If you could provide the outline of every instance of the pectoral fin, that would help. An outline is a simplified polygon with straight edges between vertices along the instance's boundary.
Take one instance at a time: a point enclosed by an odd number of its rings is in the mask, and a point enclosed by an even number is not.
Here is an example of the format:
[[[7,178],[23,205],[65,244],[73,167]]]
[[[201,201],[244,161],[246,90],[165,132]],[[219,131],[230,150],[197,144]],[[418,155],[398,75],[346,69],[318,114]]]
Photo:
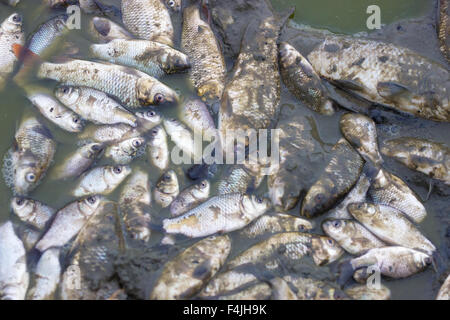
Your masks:
[[[401,97],[403,97],[406,95],[410,95],[411,93],[409,89],[402,85],[394,82],[379,82],[377,85],[377,90],[380,95],[385,98],[389,100],[397,100]]]
[[[341,87],[341,88],[356,91],[363,91],[365,88],[363,84],[357,80],[353,79],[341,79],[339,80],[333,80],[336,86]]]

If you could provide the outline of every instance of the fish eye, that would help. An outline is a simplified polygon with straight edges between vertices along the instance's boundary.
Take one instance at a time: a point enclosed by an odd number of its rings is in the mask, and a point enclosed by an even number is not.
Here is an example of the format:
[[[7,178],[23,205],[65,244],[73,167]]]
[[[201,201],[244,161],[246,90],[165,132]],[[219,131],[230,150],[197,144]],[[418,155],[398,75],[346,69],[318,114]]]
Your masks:
[[[154,111],[148,111],[147,114],[148,117],[154,117],[156,114],[156,112]]]
[[[160,104],[165,102],[165,98],[163,94],[159,93],[155,95],[154,100],[156,103]]]
[[[87,200],[90,204],[94,204],[96,201],[96,197],[94,196],[90,196],[92,197],[88,197]]]
[[[432,264],[432,261],[430,257],[428,257],[424,259],[425,264],[428,265]]]
[[[99,151],[101,149],[100,146],[101,145],[95,144],[91,146],[91,149],[94,151]]]
[[[164,175],[163,180],[166,181],[170,181],[171,180],[171,176],[168,174],[166,175]]]
[[[323,194],[317,194],[314,199],[315,199],[316,204],[317,203],[321,203],[324,199],[325,198]]]
[[[152,135],[156,135],[158,133],[158,129],[154,129],[151,131]]]
[[[206,182],[202,182],[201,181],[200,186],[202,189],[206,187],[207,186]]]
[[[134,147],[140,147],[141,145],[141,141],[139,140],[134,140],[132,144]]]
[[[15,15],[14,15],[12,19],[13,21],[18,23],[22,21],[21,16],[17,14]]]
[[[328,240],[327,238],[327,242],[330,246],[334,246],[334,240],[330,238]]]
[[[113,172],[116,174],[120,174],[122,172],[122,168],[118,166],[116,166],[113,168]]]
[[[171,1],[168,1],[168,5],[171,7],[174,7],[175,6],[175,2],[173,0],[169,0]]]
[[[27,178],[25,179],[29,182],[35,182],[36,178],[36,175],[33,173],[28,173],[25,178]]]
[[[298,227],[299,231],[304,231],[306,229],[304,225],[299,225]]]
[[[49,110],[49,112],[53,112],[54,110],[54,108],[52,106]]]
[[[338,228],[341,224],[342,223],[338,220],[337,220],[333,222],[333,226],[336,228]]]
[[[73,120],[74,123],[78,123],[79,122],[79,118],[78,117],[74,117]]]
[[[69,88],[68,87],[64,87],[61,89],[64,94],[68,94],[69,92]]]
[[[263,198],[258,196],[257,198],[256,196],[256,202],[260,204],[263,203]]]
[[[25,201],[25,199],[23,198],[17,198],[16,200],[16,204],[19,206],[23,205]]]

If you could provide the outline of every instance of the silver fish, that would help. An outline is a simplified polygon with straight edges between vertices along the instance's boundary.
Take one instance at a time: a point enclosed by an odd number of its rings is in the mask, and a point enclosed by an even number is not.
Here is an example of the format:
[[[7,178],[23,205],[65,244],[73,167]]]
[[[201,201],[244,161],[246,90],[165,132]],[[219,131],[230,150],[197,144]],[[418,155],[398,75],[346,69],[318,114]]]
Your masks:
[[[15,197],[11,199],[11,207],[13,211],[22,221],[35,227],[38,229],[43,230],[48,222],[53,216],[55,214],[56,210],[36,200],[20,197]]]
[[[191,186],[181,191],[180,193],[170,205],[170,211],[172,217],[176,217],[181,215],[192,209],[209,198],[210,190],[210,184],[208,180],[203,180],[198,183]]]
[[[167,141],[167,136],[165,131],[163,127],[159,125],[151,129],[147,143],[147,151],[148,157],[151,163],[161,171],[167,170],[169,163],[169,153]]]
[[[190,158],[196,155],[195,149],[194,136],[190,130],[181,122],[174,118],[164,119],[163,121],[164,127],[167,133],[170,137],[173,142]]]
[[[128,164],[136,158],[141,147],[145,145],[145,139],[142,137],[136,137],[127,139],[115,144],[108,147],[105,152],[105,157],[110,158],[117,164]]]
[[[192,131],[196,132],[201,133],[206,136],[208,135],[212,137],[216,133],[216,128],[212,117],[205,103],[199,99],[195,98],[191,98],[184,102],[182,107],[181,116],[180,115],[181,120],[189,126]]]
[[[125,39],[130,40],[134,37],[126,30],[123,27],[108,19],[103,17],[94,17],[90,20],[89,27],[89,32],[95,41],[101,43],[107,43],[115,39]]]
[[[18,46],[23,46],[25,42],[25,36],[23,30],[23,23],[21,14],[14,13],[4,20],[0,26],[0,90],[2,90],[6,84],[7,79],[10,74],[14,69],[15,64],[17,63],[18,59],[13,50],[18,51]]]
[[[112,192],[117,186],[121,184],[124,180],[131,172],[131,167],[124,165],[117,165],[115,166],[103,166],[94,168],[90,170],[81,176],[78,183],[73,192],[73,196],[80,197],[89,195],[100,194],[108,194]]]
[[[154,190],[154,196],[155,200],[161,207],[165,208],[169,206],[172,202],[179,194],[179,185],[178,181],[177,176],[174,170],[169,170],[161,175],[158,181]]]
[[[30,39],[27,48],[32,52],[42,58],[46,58],[49,54],[49,52],[53,52],[53,51],[65,33],[68,33],[69,30],[66,26],[67,15],[60,15],[50,19],[37,28],[37,30]]]
[[[50,248],[43,253],[40,258],[37,264],[35,274],[35,283],[33,287],[29,290],[28,296],[30,300],[48,300],[53,299],[58,286],[60,282],[61,274],[61,267],[59,259],[60,249],[58,248]]]

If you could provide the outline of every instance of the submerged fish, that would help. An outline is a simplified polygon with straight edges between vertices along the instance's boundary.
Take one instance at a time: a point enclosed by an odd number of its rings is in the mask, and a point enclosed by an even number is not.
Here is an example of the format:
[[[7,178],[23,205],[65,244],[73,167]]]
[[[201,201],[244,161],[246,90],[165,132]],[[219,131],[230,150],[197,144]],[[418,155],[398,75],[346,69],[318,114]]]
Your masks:
[[[196,154],[195,151],[194,135],[192,133],[186,125],[174,118],[173,118],[163,120],[164,127],[167,133],[171,139],[177,146],[180,149],[190,158]]]
[[[123,27],[108,19],[103,17],[93,17],[89,24],[89,30],[90,34],[96,42],[103,43],[107,43],[115,39],[123,39],[130,40],[134,37],[126,30]]]
[[[81,87],[61,86],[55,90],[55,96],[63,103],[72,110],[84,118],[96,124],[111,124],[124,123],[129,125],[135,127],[137,121],[135,116],[124,108],[118,103],[103,92],[86,87]]]
[[[91,45],[90,50],[94,57],[113,63],[135,68],[148,74],[156,78],[159,78],[166,74],[169,74],[186,71],[190,66],[189,60],[185,54],[168,46],[154,41],[140,40],[115,39],[105,44],[95,44]]]
[[[416,194],[409,188],[407,184],[398,177],[393,174],[381,169],[378,173],[368,191],[368,195],[372,198],[375,203],[393,207],[401,211],[415,222],[419,223],[423,221],[427,215],[426,210]]]
[[[53,216],[55,214],[56,210],[36,200],[20,197],[15,197],[11,199],[11,207],[13,211],[20,219],[20,220],[37,228],[38,229],[43,230],[48,222]]]
[[[342,36],[329,36],[308,55],[308,59],[320,76],[332,80],[345,89],[368,100],[420,117],[436,121],[450,122],[450,108],[449,104],[450,82],[448,69],[410,50],[390,43]]]
[[[328,93],[320,78],[306,58],[301,55],[296,49],[286,42],[280,43],[280,70],[282,77],[284,83],[293,94],[309,108],[322,114],[331,115],[334,113],[332,102],[329,98]]]
[[[105,152],[105,157],[112,159],[114,163],[119,164],[128,164],[138,156],[138,152],[145,143],[145,139],[142,137],[135,137],[133,138],[127,139],[115,144],[108,147]]]
[[[135,170],[130,177],[124,186],[119,198],[118,202],[124,222],[126,230],[132,239],[147,241],[149,240],[151,233],[150,227],[149,225],[151,221],[150,207],[151,203],[151,194],[149,178],[147,173],[142,170]]]
[[[122,1],[122,16],[124,25],[137,37],[141,39],[156,41],[173,47],[174,33],[172,23],[169,12],[162,0],[128,0],[126,1]]]
[[[33,287],[29,290],[28,297],[31,300],[52,300],[60,282],[61,274],[61,267],[59,259],[60,249],[58,248],[50,248],[43,253],[40,258],[37,264],[35,273],[34,275],[35,279],[35,283]]]
[[[376,205],[368,203],[353,203],[348,206],[348,209],[352,216],[365,226],[369,230],[382,240],[393,245],[399,245],[404,247],[423,251],[430,255],[432,255],[436,248],[403,214],[398,210],[388,206],[380,205]]]
[[[159,125],[150,130],[148,141],[147,139],[147,151],[148,157],[151,163],[160,170],[164,171],[168,168],[169,162],[169,153],[167,139],[167,135],[163,127]]]
[[[18,46],[23,46],[25,42],[25,36],[23,30],[23,25],[22,16],[16,13],[14,13],[4,20],[0,26],[0,90],[2,90],[7,83],[7,79],[14,69],[14,67],[18,60],[17,56],[14,54],[13,50]]]
[[[309,189],[303,201],[301,209],[301,214],[308,217],[314,217],[332,208],[340,198],[348,192],[355,184],[360,176],[363,166],[363,160],[359,155],[343,137],[335,145],[332,150],[332,158],[322,174],[315,184]]]
[[[67,85],[90,87],[116,97],[125,106],[132,108],[144,107],[150,105],[159,105],[168,102],[173,102],[178,100],[177,94],[171,89],[154,78],[144,73],[134,69],[111,64],[94,62],[82,60],[69,60],[61,63],[55,63],[45,62],[40,65],[37,75],[40,78],[49,78],[63,83]]]
[[[71,110],[67,108],[60,103],[52,96],[48,94],[36,92],[27,95],[28,98],[35,107],[40,111],[42,115],[62,129],[71,132],[77,133],[82,131],[84,127],[81,117]]]
[[[356,221],[344,219],[338,219],[334,220],[325,220],[322,224],[322,228],[326,234],[338,242],[341,247],[352,255],[361,255],[371,249],[387,246],[386,244],[375,236],[362,225]]]
[[[42,252],[52,247],[60,247],[64,245],[78,233],[89,219],[96,211],[100,204],[106,200],[100,196],[90,196],[90,197],[72,202],[57,212],[55,218],[52,223],[50,228],[36,245],[36,249]]]
[[[391,157],[413,170],[421,172],[435,179],[443,181],[448,185],[450,185],[450,149],[446,145],[418,138],[404,137],[400,138],[394,139],[388,141],[384,141],[381,150],[384,155]]]
[[[185,250],[166,264],[163,268],[162,272],[153,289],[149,299],[167,300],[170,299],[188,299],[192,297],[201,289],[204,284],[208,282],[223,265],[231,250],[231,242],[228,236],[214,236],[203,239]]]
[[[27,271],[26,258],[26,253],[22,242],[15,233],[12,222],[7,222],[0,226],[0,300],[24,300],[29,283],[29,275]]]
[[[218,43],[212,30],[209,24],[202,20],[200,16],[200,8],[196,5],[192,5],[185,8],[183,12],[183,26],[181,38],[181,48],[187,55],[192,65],[189,75],[190,80],[198,95],[209,102],[217,101],[221,99],[225,84],[226,67],[224,58]]]
[[[181,10],[182,0],[164,0],[164,1],[169,9],[173,12],[179,12]]]
[[[167,234],[182,234],[188,237],[202,237],[218,233],[227,233],[244,227],[256,218],[263,214],[269,209],[270,205],[269,200],[255,196],[236,194],[227,194],[213,197],[181,216],[175,218],[163,220],[163,227]]]
[[[66,179],[76,177],[80,175],[90,168],[103,154],[104,148],[105,148],[104,144],[98,143],[91,143],[85,145],[81,147],[71,154],[67,156],[63,162],[54,169],[54,177],[57,179]]]
[[[181,215],[192,209],[209,198],[210,190],[210,184],[208,180],[203,180],[198,183],[184,189],[180,193],[170,205],[170,211],[172,217],[176,217]]]
[[[36,32],[32,36],[29,41],[27,47],[31,52],[45,59],[49,54],[49,52],[53,52],[64,34],[70,30],[66,26],[67,15],[60,15],[50,19],[38,27]]]
[[[108,165],[94,168],[90,170],[81,176],[79,182],[75,188],[73,192],[73,196],[80,197],[90,195],[99,194],[103,194],[105,195],[111,193],[117,186],[121,184],[126,177],[131,173],[131,167],[124,165],[120,165],[112,166]]]
[[[169,206],[172,202],[179,194],[179,185],[177,176],[174,170],[169,170],[162,174],[162,175],[157,182],[156,186],[154,190],[154,196],[155,200],[161,207],[165,208]]]

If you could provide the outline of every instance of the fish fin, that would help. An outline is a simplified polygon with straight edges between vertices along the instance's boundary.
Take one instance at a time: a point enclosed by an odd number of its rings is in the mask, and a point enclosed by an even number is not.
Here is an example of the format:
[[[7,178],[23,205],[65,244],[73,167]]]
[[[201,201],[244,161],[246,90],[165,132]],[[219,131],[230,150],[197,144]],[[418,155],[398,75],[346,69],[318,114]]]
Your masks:
[[[342,262],[339,266],[339,273],[338,284],[339,284],[342,289],[346,284],[353,276],[355,270],[352,265],[351,262],[351,258],[347,260]]]
[[[380,95],[385,98],[391,100],[396,100],[398,97],[406,95],[410,95],[411,93],[409,89],[402,85],[394,82],[379,82],[377,85],[377,90]]]
[[[326,88],[328,92],[330,99],[343,108],[356,113],[360,113],[365,115],[369,115],[370,111],[368,103],[362,100],[357,98],[342,90],[334,87],[330,82],[325,80],[321,82]]]
[[[340,79],[338,80],[333,80],[333,81],[336,85],[337,86],[342,88],[345,89],[356,91],[363,91],[364,89],[364,85],[358,81],[354,79]]]

